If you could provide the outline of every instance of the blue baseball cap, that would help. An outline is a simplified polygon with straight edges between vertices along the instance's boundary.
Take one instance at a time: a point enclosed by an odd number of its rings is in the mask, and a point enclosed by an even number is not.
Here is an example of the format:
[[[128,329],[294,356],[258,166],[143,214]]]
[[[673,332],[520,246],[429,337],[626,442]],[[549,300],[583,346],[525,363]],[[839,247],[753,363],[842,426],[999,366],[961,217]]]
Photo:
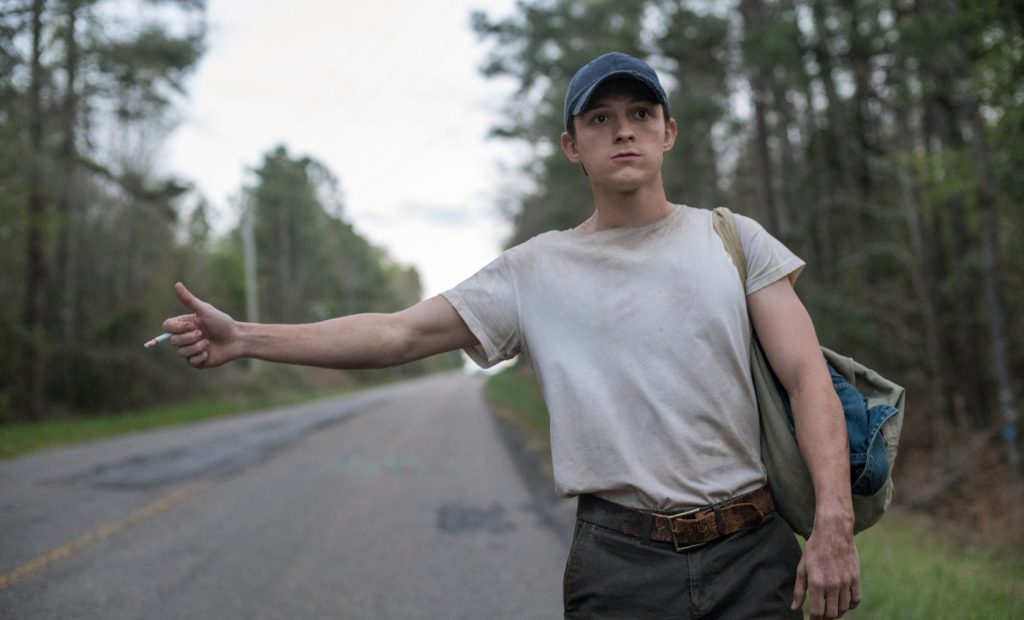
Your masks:
[[[651,90],[658,103],[668,105],[668,96],[663,88],[655,71],[645,62],[627,54],[619,52],[610,52],[596,58],[580,69],[572,78],[567,89],[564,108],[564,123],[567,131],[571,129],[572,118],[584,111],[597,87],[611,78],[627,78],[636,80]]]

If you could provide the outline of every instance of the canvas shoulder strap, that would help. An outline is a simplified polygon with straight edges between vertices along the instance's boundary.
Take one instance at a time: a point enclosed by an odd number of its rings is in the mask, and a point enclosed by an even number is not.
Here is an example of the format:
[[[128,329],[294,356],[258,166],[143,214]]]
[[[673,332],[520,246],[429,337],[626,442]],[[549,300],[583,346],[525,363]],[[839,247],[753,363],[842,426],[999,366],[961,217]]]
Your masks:
[[[726,207],[718,207],[713,210],[712,215],[713,228],[722,240],[739,272],[741,280],[745,285],[747,279],[747,267],[740,237],[734,214]]]

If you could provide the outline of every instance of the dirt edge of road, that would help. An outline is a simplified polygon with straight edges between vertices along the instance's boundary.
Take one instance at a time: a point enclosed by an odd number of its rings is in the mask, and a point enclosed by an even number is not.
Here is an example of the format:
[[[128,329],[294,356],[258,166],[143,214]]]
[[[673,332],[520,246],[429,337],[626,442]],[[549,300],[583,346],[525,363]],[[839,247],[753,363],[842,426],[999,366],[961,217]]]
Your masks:
[[[575,501],[557,496],[554,490],[554,484],[550,471],[550,457],[531,441],[527,433],[496,412],[494,403],[488,403],[492,419],[504,444],[508,450],[530,492],[532,506],[544,524],[553,530],[557,537],[565,543],[567,550],[571,541],[575,523]]]

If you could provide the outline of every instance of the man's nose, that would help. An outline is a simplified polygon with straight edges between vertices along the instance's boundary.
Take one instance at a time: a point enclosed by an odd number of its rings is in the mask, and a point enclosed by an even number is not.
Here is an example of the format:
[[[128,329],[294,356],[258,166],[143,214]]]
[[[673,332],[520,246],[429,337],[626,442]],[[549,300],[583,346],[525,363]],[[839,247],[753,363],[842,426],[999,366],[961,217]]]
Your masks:
[[[635,138],[635,133],[631,124],[627,121],[621,121],[617,123],[616,130],[616,140],[619,141],[631,140]]]

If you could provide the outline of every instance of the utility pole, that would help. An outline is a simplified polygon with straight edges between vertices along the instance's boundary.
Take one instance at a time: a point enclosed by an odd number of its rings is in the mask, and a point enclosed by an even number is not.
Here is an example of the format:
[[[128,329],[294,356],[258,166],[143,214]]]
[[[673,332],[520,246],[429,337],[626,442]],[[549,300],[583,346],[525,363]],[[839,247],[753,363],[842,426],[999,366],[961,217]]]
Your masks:
[[[254,211],[252,201],[248,194],[243,190],[241,201],[242,223],[242,235],[244,270],[246,315],[246,321],[254,323],[259,322],[258,288],[256,254],[254,231]],[[250,370],[256,368],[255,360],[250,360],[249,365]]]

